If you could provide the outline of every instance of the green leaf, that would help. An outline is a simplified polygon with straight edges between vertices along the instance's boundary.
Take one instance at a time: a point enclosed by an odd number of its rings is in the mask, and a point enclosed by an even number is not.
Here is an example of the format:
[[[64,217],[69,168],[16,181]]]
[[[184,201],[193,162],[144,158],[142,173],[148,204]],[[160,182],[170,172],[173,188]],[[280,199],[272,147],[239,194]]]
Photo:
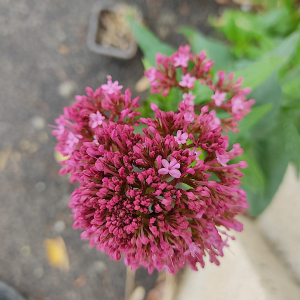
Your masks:
[[[147,70],[151,68],[151,64],[144,58],[142,58],[142,62],[145,70]]]
[[[153,33],[144,26],[139,24],[133,20],[132,19],[128,19],[129,22],[133,33],[137,42],[139,46],[143,52],[145,59],[152,65],[150,66],[155,66],[155,62],[156,54],[160,53],[164,55],[169,55],[173,54],[176,50],[172,47],[166,44],[161,42]]]
[[[266,115],[266,113],[270,111],[272,107],[272,105],[271,103],[267,103],[267,104],[259,106],[254,107],[251,111],[240,123],[238,129],[239,127],[239,130],[242,134],[250,130],[260,119]]]
[[[231,145],[237,142],[240,142],[241,139],[250,138],[249,134],[252,127],[256,124],[272,109],[272,103],[268,103],[263,105],[252,108],[250,113],[243,119],[241,121],[238,127],[239,131],[240,132],[236,134],[230,131],[227,135],[229,136],[229,141]]]
[[[299,175],[300,165],[300,135],[298,130],[296,126],[296,119],[299,119],[298,115],[293,114],[293,112],[286,112],[281,114],[279,121],[281,125],[284,132],[285,141],[285,150],[286,152],[289,156],[290,161],[292,161],[296,168]]]
[[[244,176],[242,179],[242,184],[248,189],[254,193],[263,193],[263,192],[265,188],[265,181],[264,174],[262,170],[254,156],[252,152],[253,152],[252,149],[248,149],[248,150],[244,152],[240,157],[239,155],[239,160],[248,162],[248,167],[243,170]]]
[[[296,31],[283,40],[276,49],[274,49],[271,53],[277,56],[282,57],[286,60],[290,59],[297,49],[297,46],[300,40],[300,32]]]
[[[268,206],[276,192],[279,186],[282,181],[284,175],[288,164],[289,158],[285,151],[284,138],[284,134],[278,126],[270,135],[266,137],[262,140],[258,141],[255,146],[257,160],[264,174],[266,182],[266,186],[265,190],[263,194],[257,194],[249,193],[248,196],[250,206],[249,213],[254,216],[257,216]]]
[[[214,68],[217,70],[223,69],[227,70],[230,66],[231,67],[234,61],[234,58],[229,47],[221,42],[212,38],[208,38],[203,35],[199,32],[193,29],[186,27],[182,27],[177,31],[181,34],[185,36],[188,40],[194,53],[198,53],[204,50],[207,52],[208,57],[212,59],[215,63]]]
[[[244,69],[242,70],[238,70],[235,74],[236,78],[241,77],[245,78],[244,79],[243,84],[244,87],[251,87],[249,88],[254,89],[256,88],[264,82],[275,70],[283,63],[284,59],[274,55],[266,55],[257,61],[249,65]]]
[[[193,93],[196,97],[194,101],[195,105],[197,105],[205,103],[211,100],[211,96],[213,95],[213,91],[206,85],[202,85],[199,80],[195,82],[194,87]]]
[[[282,86],[282,90],[284,94],[285,95],[292,98],[297,99],[299,102],[300,98],[300,65],[299,65],[294,68],[286,73],[284,77],[280,80],[280,82]]]
[[[262,138],[268,134],[276,125],[276,119],[279,113],[281,101],[281,88],[277,81],[277,72],[274,72],[267,80],[250,94],[251,98],[255,99],[257,105],[271,104],[272,108],[264,115],[252,129],[251,131],[254,138]]]

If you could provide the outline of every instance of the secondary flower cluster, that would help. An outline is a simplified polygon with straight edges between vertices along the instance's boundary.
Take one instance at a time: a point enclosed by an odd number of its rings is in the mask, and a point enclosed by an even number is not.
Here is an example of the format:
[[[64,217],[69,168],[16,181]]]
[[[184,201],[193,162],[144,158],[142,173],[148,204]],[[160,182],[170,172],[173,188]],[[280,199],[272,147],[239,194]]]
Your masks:
[[[151,273],[155,267],[159,270],[163,268],[172,273],[188,264],[197,271],[196,262],[204,267],[204,256],[209,256],[210,262],[219,264],[218,257],[223,255],[223,248],[227,246],[228,230],[242,231],[242,224],[235,219],[236,214],[243,213],[247,205],[245,192],[239,188],[242,172],[238,169],[246,167],[246,162],[229,163],[243,152],[238,143],[232,146],[232,150],[228,150],[228,137],[223,135],[223,127],[232,128],[233,122],[218,119],[214,108],[218,105],[231,112],[234,101],[230,98],[226,103],[223,99],[226,85],[233,94],[242,93],[243,97],[246,93],[238,88],[236,83],[231,83],[219,74],[219,81],[213,86],[219,90],[221,94],[215,93],[215,100],[200,108],[194,106],[195,95],[189,90],[192,85],[191,78],[198,77],[209,83],[211,79],[207,73],[212,64],[212,61],[204,62],[204,53],[194,59],[196,68],[193,72],[187,73],[180,83],[184,89],[183,100],[174,111],[166,112],[159,110],[157,105],[152,103],[151,108],[155,114],[155,118],[140,118],[138,98],[131,100],[130,91],[121,92],[122,86],[108,78],[108,82],[95,91],[87,87],[87,96],[77,96],[75,104],[64,110],[64,114],[56,121],[57,125],[53,132],[59,141],[56,150],[70,157],[61,163],[65,165],[61,170],[61,174],[70,173],[72,182],[78,181],[79,185],[72,194],[70,204],[75,220],[74,227],[83,229],[82,238],[90,240],[90,244],[107,253],[114,259],[119,260],[124,253],[125,263],[134,269],[144,265]],[[190,57],[189,47],[180,47],[179,52],[168,58],[159,56],[162,65],[170,72],[175,68],[187,69]],[[135,133],[135,129],[140,123],[145,127],[142,134]],[[245,107],[251,105],[243,99],[243,109],[239,110],[241,116],[246,113]],[[159,76],[161,71],[155,71],[155,81],[162,83]],[[155,89],[160,89],[159,85],[153,85]]]
[[[250,107],[254,104],[254,100],[247,100],[245,96],[251,92],[249,88],[241,89],[243,78],[239,78],[234,82],[233,72],[226,77],[225,71],[218,71],[218,80],[214,83],[212,77],[211,68],[214,64],[212,60],[207,60],[204,50],[199,54],[194,54],[190,53],[190,45],[181,46],[177,52],[170,56],[164,56],[158,53],[156,59],[157,68],[152,67],[144,73],[148,78],[151,84],[151,91],[153,94],[162,93],[163,96],[167,96],[171,88],[180,88],[184,93],[184,101],[193,106],[195,97],[193,93],[195,89],[195,84],[199,81],[200,85],[206,85],[212,91],[213,95],[207,101],[212,114],[215,116],[215,110],[223,110],[229,115],[222,119],[217,119],[216,122],[221,124],[225,130],[230,130],[237,132],[237,122],[250,112]]]
[[[111,76],[108,76],[108,82],[95,91],[90,88],[86,88],[87,96],[76,96],[77,102],[70,107],[65,107],[63,115],[56,119],[57,126],[52,132],[56,137],[59,142],[55,149],[60,152],[63,156],[68,156],[70,158],[60,163],[67,165],[61,169],[60,174],[71,173],[71,182],[79,181],[82,174],[82,168],[77,159],[80,149],[84,142],[92,141],[95,135],[95,131],[99,126],[104,127],[111,122],[115,122],[119,124],[138,125],[136,118],[141,114],[135,110],[140,106],[138,102],[140,98],[131,99],[131,93],[128,88],[123,95],[121,92],[122,86],[118,86],[118,81],[112,82]]]

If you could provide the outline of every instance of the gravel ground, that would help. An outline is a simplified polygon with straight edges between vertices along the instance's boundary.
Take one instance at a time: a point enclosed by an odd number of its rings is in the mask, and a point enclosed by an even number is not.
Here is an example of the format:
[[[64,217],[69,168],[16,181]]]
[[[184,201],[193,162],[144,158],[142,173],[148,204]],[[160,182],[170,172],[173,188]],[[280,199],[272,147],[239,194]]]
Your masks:
[[[126,268],[123,263],[110,260],[108,256],[89,247],[87,241],[80,241],[80,232],[72,229],[72,219],[67,203],[74,186],[70,185],[67,178],[58,176],[59,167],[54,158],[55,139],[51,135],[51,129],[46,125],[54,123],[54,119],[62,112],[63,107],[72,104],[75,94],[84,93],[85,86],[97,87],[105,81],[106,75],[110,74],[124,86],[133,89],[135,84],[143,75],[140,52],[130,61],[121,61],[91,53],[86,46],[86,35],[90,12],[94,0],[0,0],[0,88],[1,92],[0,129],[0,238],[0,279],[17,288],[27,299],[42,300],[96,299],[113,300],[123,299]],[[160,37],[177,46],[184,40],[175,33],[175,27],[182,24],[196,27],[209,35],[210,31],[206,21],[209,14],[219,12],[219,5],[212,0],[178,1],[164,0],[126,1],[138,5],[142,10],[147,23]],[[50,266],[45,254],[44,243],[46,238],[62,237],[66,245],[70,262],[70,272],[63,272]],[[157,274],[149,276],[145,270],[139,270],[136,283],[145,286],[147,290],[153,286]]]

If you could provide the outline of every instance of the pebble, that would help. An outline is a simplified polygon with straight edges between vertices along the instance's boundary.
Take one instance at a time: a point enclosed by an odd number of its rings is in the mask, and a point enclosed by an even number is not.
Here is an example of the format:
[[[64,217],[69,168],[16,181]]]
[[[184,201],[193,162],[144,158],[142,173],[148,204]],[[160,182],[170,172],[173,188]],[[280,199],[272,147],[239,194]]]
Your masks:
[[[54,230],[59,233],[65,230],[66,226],[65,222],[60,220],[61,221],[57,221],[54,225]]]
[[[34,116],[31,121],[33,126],[34,126],[34,128],[38,130],[42,130],[45,126],[45,119],[39,116]]]
[[[31,253],[31,247],[28,245],[26,245],[22,247],[20,251],[21,255],[24,256],[29,256]]]
[[[45,190],[46,188],[46,184],[43,182],[38,182],[35,186],[36,190],[39,192],[41,192]]]
[[[65,98],[69,98],[74,92],[76,89],[76,83],[72,81],[65,81],[61,83],[58,88],[59,95]]]
[[[98,273],[100,273],[98,274],[102,273],[107,270],[107,268],[106,264],[102,261],[96,261],[93,266],[94,270]]]
[[[34,275],[37,279],[40,279],[44,274],[44,270],[42,268],[38,268],[33,271]]]

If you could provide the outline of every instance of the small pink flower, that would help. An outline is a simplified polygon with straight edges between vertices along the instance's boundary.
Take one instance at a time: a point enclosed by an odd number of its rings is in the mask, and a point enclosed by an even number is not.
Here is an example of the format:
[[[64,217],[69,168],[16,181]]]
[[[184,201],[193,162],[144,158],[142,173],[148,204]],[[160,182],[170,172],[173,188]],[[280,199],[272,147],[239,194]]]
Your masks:
[[[189,245],[189,249],[184,252],[184,255],[188,255],[189,253],[192,257],[196,258],[198,253],[201,257],[202,256],[202,252],[200,248],[193,242]]]
[[[234,97],[231,99],[232,107],[232,112],[234,113],[238,113],[239,111],[244,109],[244,104],[245,104],[242,97]]]
[[[220,119],[216,117],[216,112],[215,110],[211,110],[209,114],[210,115],[213,117],[212,121],[208,124],[211,126],[212,130],[216,129],[219,125],[220,127],[221,121]]]
[[[188,112],[184,114],[184,118],[187,123],[190,123],[194,121],[194,115],[190,112]]]
[[[103,121],[104,119],[105,121],[105,117],[98,111],[95,113],[90,114],[91,126],[91,128],[95,128],[99,125],[102,125]]]
[[[150,82],[151,83],[155,81],[156,79],[157,70],[153,67],[151,67],[151,68],[144,72],[146,76]]]
[[[211,97],[215,102],[216,105],[219,106],[223,103],[221,102],[224,102],[226,98],[226,94],[225,92],[221,93],[221,92],[217,90],[216,92],[215,90],[215,94]]]
[[[162,160],[162,166],[163,164],[164,168],[159,169],[158,173],[162,175],[170,174],[172,177],[176,178],[180,178],[181,174],[181,173],[178,169],[180,168],[180,164],[178,163],[176,159],[172,159],[170,163],[165,159]]]
[[[176,57],[174,59],[174,67],[178,67],[181,66],[185,68],[188,67],[189,56],[183,53],[178,53]]]
[[[176,135],[175,140],[179,145],[181,144],[185,144],[187,141],[188,137],[188,133],[182,133],[182,131],[180,130],[177,131],[177,137]]]
[[[184,103],[188,105],[194,105],[194,99],[197,97],[191,92],[187,93],[184,93],[183,96]]]
[[[59,136],[63,135],[64,131],[65,131],[65,127],[61,124],[59,124],[53,132],[55,135]]]
[[[119,81],[112,82],[112,80],[111,76],[107,76],[107,80],[108,78],[107,84],[104,84],[100,87],[109,94],[113,94],[117,92],[123,88],[124,87],[120,85],[119,87],[118,82]]]
[[[222,166],[226,166],[228,161],[230,160],[230,158],[228,154],[227,155],[226,151],[220,151],[219,153],[218,149],[216,152],[217,160]]]
[[[75,148],[75,145],[79,143],[79,139],[83,138],[82,137],[81,135],[77,134],[76,135],[72,132],[69,132],[67,136],[67,139],[65,143],[66,145],[64,150],[66,151],[64,152],[68,154],[66,155],[71,155]]]
[[[199,157],[201,155],[202,151],[200,150],[197,151],[197,148],[195,147],[191,150],[190,148],[189,151],[191,156],[196,156],[196,160],[200,160]]]
[[[181,78],[182,80],[183,81],[179,82],[179,85],[183,87],[187,87],[193,89],[194,87],[194,83],[196,80],[196,78],[195,77],[191,77],[191,76],[188,72],[185,76],[184,74]]]

